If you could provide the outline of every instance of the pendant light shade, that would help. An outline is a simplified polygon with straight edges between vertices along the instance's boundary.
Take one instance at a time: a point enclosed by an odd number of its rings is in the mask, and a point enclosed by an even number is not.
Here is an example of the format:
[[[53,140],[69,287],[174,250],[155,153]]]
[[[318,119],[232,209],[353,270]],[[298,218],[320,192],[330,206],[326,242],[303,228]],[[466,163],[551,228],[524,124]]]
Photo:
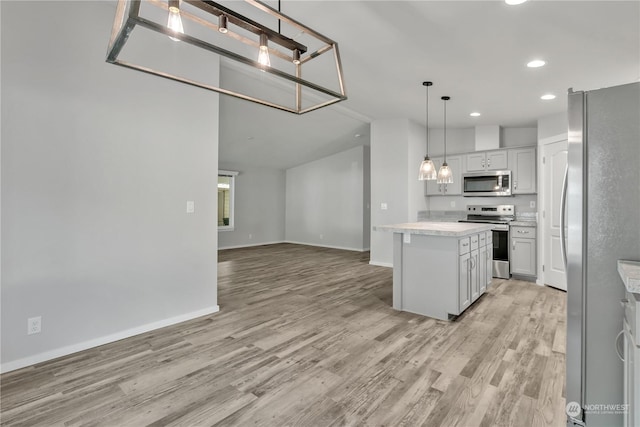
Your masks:
[[[435,180],[437,175],[435,166],[432,160],[426,155],[424,159],[421,163],[419,171],[419,175],[418,180]]]
[[[433,162],[429,157],[428,153],[429,149],[429,133],[428,110],[428,105],[429,95],[428,97],[429,86],[433,86],[433,83],[429,81],[422,82],[426,89],[426,154],[420,166],[418,180],[435,180],[437,176],[436,170],[435,166]]]
[[[437,179],[437,184],[448,184],[453,183],[452,171],[446,161],[446,101],[450,100],[450,96],[444,96],[440,98],[444,101],[444,158],[443,163],[438,172]]]

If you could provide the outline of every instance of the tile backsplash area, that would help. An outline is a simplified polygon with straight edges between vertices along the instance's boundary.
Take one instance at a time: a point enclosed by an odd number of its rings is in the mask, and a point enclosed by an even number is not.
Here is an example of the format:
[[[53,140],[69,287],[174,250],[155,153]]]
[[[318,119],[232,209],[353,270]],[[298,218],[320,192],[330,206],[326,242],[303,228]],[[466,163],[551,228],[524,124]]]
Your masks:
[[[433,221],[452,222],[456,222],[461,219],[465,219],[467,214],[466,211],[418,211],[418,216],[417,214],[418,221]]]
[[[473,197],[451,196],[428,197],[429,211],[418,211],[418,221],[455,221],[466,218],[466,209],[467,205],[490,205],[511,204],[515,205],[516,219],[529,220],[537,220],[537,195],[520,195],[512,197]]]

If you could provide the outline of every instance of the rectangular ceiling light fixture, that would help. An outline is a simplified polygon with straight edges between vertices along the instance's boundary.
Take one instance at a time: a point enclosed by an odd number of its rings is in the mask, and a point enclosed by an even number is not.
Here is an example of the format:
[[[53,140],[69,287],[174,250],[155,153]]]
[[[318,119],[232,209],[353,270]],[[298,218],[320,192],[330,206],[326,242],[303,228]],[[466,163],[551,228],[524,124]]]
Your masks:
[[[107,62],[293,113],[303,114],[347,99],[341,62],[337,43],[258,0],[233,1],[183,0],[119,0],[108,48]]]

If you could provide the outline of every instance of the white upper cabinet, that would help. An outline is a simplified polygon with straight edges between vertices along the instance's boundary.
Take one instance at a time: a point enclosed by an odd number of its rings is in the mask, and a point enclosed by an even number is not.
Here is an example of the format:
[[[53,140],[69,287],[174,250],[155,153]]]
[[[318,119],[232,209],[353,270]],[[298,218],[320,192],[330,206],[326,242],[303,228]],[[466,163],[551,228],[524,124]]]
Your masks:
[[[536,167],[536,147],[531,147],[514,148],[486,151],[481,151],[447,156],[447,162],[452,170],[453,178],[453,184],[438,184],[434,181],[425,181],[425,196],[462,195],[462,173],[474,173],[486,171],[511,170],[512,174],[512,194],[536,194]],[[436,169],[439,169],[443,161],[442,157],[432,158]]]
[[[512,194],[536,194],[536,150],[533,146],[527,148],[515,149],[509,150],[509,162],[512,172]]]
[[[508,168],[508,154],[507,150],[497,150],[499,151],[477,152],[466,154],[465,159],[466,163],[465,172],[479,172],[491,170],[503,170]]]
[[[449,184],[437,184],[435,180],[424,181],[426,182],[425,195],[429,196],[438,195],[462,195],[462,155],[455,155],[453,156],[447,156],[447,162],[452,172],[453,183]],[[435,158],[431,158],[437,171],[443,163],[443,157],[439,157]]]

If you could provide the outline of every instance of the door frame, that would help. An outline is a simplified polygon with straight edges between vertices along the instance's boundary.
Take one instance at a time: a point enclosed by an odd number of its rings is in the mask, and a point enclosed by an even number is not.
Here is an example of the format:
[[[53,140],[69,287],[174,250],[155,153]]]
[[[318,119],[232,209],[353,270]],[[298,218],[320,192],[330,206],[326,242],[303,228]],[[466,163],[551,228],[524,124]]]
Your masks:
[[[538,140],[537,161],[537,168],[539,172],[537,175],[538,201],[538,213],[539,223],[537,229],[537,259],[540,260],[537,264],[537,278],[536,283],[541,286],[545,286],[545,273],[542,269],[545,259],[545,239],[549,237],[545,233],[548,219],[543,216],[543,211],[548,210],[545,204],[544,189],[543,162],[544,146],[554,143],[568,140],[568,132],[544,138]],[[539,196],[542,192],[542,197]]]

